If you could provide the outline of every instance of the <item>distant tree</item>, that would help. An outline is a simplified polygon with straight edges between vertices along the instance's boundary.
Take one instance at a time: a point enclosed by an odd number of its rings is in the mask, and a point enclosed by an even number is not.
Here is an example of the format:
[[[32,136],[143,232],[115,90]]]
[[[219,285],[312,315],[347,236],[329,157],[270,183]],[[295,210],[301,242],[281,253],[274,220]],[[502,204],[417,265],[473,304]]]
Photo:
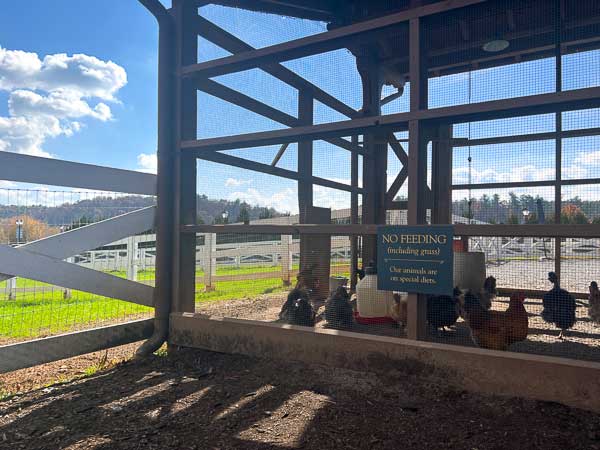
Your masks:
[[[47,237],[59,233],[60,229],[57,227],[53,227],[44,222],[28,216],[19,216],[0,220],[0,242],[11,243],[17,243],[17,220],[22,220],[23,222],[22,228],[23,238],[22,242],[29,242]]]
[[[229,222],[229,212],[225,210],[222,213],[215,216],[213,224],[228,224]]]
[[[588,224],[589,220],[578,205],[570,204],[563,206],[561,213],[561,223],[566,224]]]
[[[516,225],[520,223],[519,221],[519,217],[517,215],[513,214],[511,214],[508,218],[507,223],[512,225]]]
[[[269,208],[265,207],[263,209],[262,207],[259,213],[259,219],[268,219],[274,217],[273,210]]]
[[[536,212],[531,212],[525,221],[528,224],[535,224],[539,223],[538,216]]]
[[[245,204],[243,204],[239,212],[236,222],[241,223],[248,224],[250,221],[250,217],[249,212]]]

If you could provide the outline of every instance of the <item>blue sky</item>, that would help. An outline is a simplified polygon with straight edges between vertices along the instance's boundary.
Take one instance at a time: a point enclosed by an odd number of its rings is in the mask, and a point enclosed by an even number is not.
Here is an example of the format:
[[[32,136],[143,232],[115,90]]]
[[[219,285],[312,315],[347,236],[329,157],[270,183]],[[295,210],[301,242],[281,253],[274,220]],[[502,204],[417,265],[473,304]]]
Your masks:
[[[79,0],[22,0],[3,4],[0,19],[0,149],[136,170],[152,171],[155,164],[156,126],[157,25],[152,17],[134,0],[83,1]],[[430,106],[434,107],[550,92],[554,90],[554,60],[547,59],[490,70],[485,70],[435,79],[431,81]],[[297,210],[295,182],[205,162],[199,162],[198,192],[213,198],[239,199],[292,212]],[[545,180],[554,178],[554,141],[537,142],[470,148],[473,159],[471,175],[475,182]],[[202,15],[256,47],[260,47],[324,31],[325,24],[211,6],[200,9]],[[290,68],[353,107],[360,108],[361,90],[353,56],[346,49],[284,63]],[[209,137],[281,128],[278,124],[204,94],[199,94],[198,136]],[[295,90],[259,70],[217,77],[217,81],[244,92],[289,114],[296,114],[297,94]],[[547,115],[455,126],[455,135],[473,138],[554,130],[554,117]],[[600,138],[579,138],[565,141],[563,162],[564,178],[587,178],[600,176]],[[564,56],[564,89],[600,86],[600,51]],[[320,141],[315,143],[315,175],[349,183],[349,153]],[[597,111],[570,112],[564,115],[565,128],[600,127],[600,115]],[[315,188],[316,206],[348,207],[350,195],[323,188]],[[269,163],[279,148],[273,147],[237,150],[229,153]],[[466,182],[468,148],[455,150],[454,167],[455,182]],[[202,61],[228,55],[225,51],[201,39],[198,59]],[[339,114],[316,102],[315,123],[346,119]],[[409,86],[404,97],[384,107],[384,113],[406,111]],[[296,169],[296,145],[291,145],[279,166]],[[388,178],[389,184],[400,169],[400,165],[390,151]],[[576,192],[585,198],[600,198],[600,190],[594,187],[582,187]],[[385,87],[384,96],[393,93],[393,88]]]

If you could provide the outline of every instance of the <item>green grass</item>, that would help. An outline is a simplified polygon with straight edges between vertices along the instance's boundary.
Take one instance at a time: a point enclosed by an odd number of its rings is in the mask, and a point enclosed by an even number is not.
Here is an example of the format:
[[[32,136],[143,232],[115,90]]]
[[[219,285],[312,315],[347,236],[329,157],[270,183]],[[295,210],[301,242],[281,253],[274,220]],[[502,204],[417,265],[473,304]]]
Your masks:
[[[234,299],[252,298],[260,295],[286,291],[287,287],[283,285],[282,280],[277,278],[264,279],[236,281],[219,282],[215,283],[215,290],[204,292],[205,286],[202,284],[197,284],[196,302],[207,302],[220,301]]]
[[[17,292],[17,300],[8,300],[4,289],[7,282],[0,282],[0,340],[34,338],[94,326],[102,322],[152,313],[152,308],[73,290],[71,299],[65,299],[60,288],[51,291],[48,284],[21,278],[17,278],[17,288],[36,288],[41,290],[34,292]],[[215,290],[204,292],[205,286],[201,283],[197,284],[196,302],[201,303],[235,299],[252,298],[265,294],[284,292],[287,288],[279,277],[264,279],[253,279],[238,281],[224,281],[215,283]],[[219,267],[216,275],[250,275],[256,273],[280,272],[280,266],[265,265],[239,267]],[[153,269],[138,272],[138,280],[153,280],[155,273]],[[125,271],[109,271],[112,275],[125,278]],[[336,265],[332,265],[332,274],[349,276],[349,274],[336,271]],[[197,271],[197,277],[202,277],[203,271]],[[40,289],[46,287],[45,292]]]

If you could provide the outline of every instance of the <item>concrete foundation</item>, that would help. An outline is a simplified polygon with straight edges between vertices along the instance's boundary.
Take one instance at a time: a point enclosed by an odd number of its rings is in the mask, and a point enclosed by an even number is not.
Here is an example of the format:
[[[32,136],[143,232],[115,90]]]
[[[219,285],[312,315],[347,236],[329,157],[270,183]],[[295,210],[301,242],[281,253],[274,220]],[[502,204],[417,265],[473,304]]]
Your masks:
[[[218,318],[197,314],[179,313],[171,315],[170,344],[260,357],[281,358],[375,372],[388,372],[395,369],[428,372],[441,371],[451,384],[463,389],[489,394],[521,397],[562,403],[571,406],[600,412],[600,364],[552,357],[486,350],[346,332],[298,327],[287,325],[245,320]]]

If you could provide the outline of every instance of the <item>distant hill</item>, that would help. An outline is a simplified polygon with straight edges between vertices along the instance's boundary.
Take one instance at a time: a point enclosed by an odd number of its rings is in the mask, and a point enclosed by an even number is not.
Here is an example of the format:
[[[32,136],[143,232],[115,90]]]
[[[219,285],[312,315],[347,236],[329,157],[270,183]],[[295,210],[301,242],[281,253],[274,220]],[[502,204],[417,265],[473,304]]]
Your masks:
[[[28,216],[52,226],[69,225],[79,223],[89,223],[112,217],[155,204],[155,199],[150,197],[135,196],[106,197],[96,197],[71,203],[65,203],[54,206],[42,205],[0,205],[0,220],[23,216]],[[197,200],[198,219],[200,223],[210,224],[223,221],[223,214],[226,213],[228,222],[235,222],[244,208],[248,212],[249,219],[254,219],[281,216],[275,209],[255,206],[239,201],[218,200],[210,199],[204,195],[198,195]]]

